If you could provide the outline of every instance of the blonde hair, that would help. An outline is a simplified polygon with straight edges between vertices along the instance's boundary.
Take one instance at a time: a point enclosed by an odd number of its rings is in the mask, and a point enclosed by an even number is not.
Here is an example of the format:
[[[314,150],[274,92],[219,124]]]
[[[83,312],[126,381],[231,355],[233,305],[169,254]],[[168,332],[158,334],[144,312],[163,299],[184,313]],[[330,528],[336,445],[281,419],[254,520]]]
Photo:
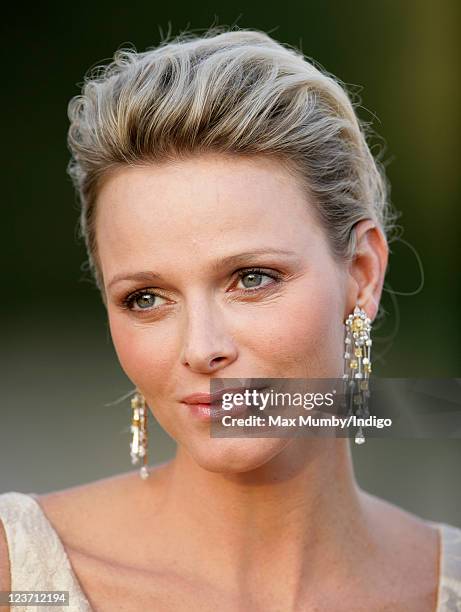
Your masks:
[[[367,143],[367,126],[357,118],[351,98],[343,84],[297,50],[274,40],[264,32],[243,29],[228,30],[221,27],[210,28],[202,37],[186,32],[143,53],[126,47],[117,50],[111,63],[92,70],[85,77],[81,94],[72,98],[68,107],[70,123],[68,143],[72,156],[67,168],[81,202],[80,231],[86,243],[89,267],[100,290],[104,293],[98,257],[94,223],[97,194],[102,181],[122,165],[141,165],[166,162],[210,151],[223,154],[271,156],[285,165],[301,183],[327,236],[331,251],[337,262],[352,259],[356,247],[354,225],[363,218],[373,218],[387,237],[395,218],[388,197],[388,186],[381,162],[374,158]]]

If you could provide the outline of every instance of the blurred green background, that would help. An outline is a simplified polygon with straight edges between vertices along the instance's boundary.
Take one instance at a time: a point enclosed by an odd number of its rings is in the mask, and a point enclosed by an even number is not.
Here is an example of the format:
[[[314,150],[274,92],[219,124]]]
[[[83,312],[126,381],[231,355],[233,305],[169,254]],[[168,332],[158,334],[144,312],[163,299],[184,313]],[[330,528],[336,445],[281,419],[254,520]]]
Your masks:
[[[110,59],[116,48],[131,43],[140,51],[160,43],[160,31],[177,34],[186,28],[199,31],[212,25],[234,25],[266,31],[279,40],[296,46],[346,83],[362,87],[360,118],[370,121],[383,140],[376,139],[373,146],[385,145],[394,206],[401,212],[402,240],[393,242],[383,301],[387,319],[374,333],[374,374],[382,377],[460,377],[460,255],[458,241],[460,225],[459,140],[460,95],[459,10],[458,0],[310,1],[270,4],[258,0],[250,4],[214,2],[190,3],[121,2],[102,0],[96,3],[46,3],[9,6],[2,23],[3,60],[2,65],[3,100],[2,125],[3,180],[2,241],[4,248],[1,355],[3,388],[0,427],[0,491],[42,492],[64,488],[132,469],[129,459],[129,401],[114,402],[133,388],[117,364],[100,297],[81,267],[85,259],[84,246],[76,239],[77,205],[66,169],[67,102],[77,94],[86,69]],[[360,486],[425,517],[461,525],[461,488],[459,484],[461,440],[372,440],[352,450]],[[150,420],[150,463],[159,463],[174,454],[174,442]]]

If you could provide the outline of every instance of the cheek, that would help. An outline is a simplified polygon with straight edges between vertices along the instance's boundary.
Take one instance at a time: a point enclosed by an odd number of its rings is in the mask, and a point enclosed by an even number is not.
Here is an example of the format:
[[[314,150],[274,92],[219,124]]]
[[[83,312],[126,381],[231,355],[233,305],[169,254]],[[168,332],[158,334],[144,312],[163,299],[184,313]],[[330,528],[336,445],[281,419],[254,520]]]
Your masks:
[[[123,316],[109,314],[109,322],[113,344],[122,368],[133,383],[141,388],[148,388],[152,385],[152,381],[166,380],[166,373],[171,370],[172,334],[162,334],[159,330],[142,323],[135,324]]]
[[[319,378],[329,377],[333,378],[342,376],[343,358],[343,323],[341,317],[340,298],[339,291],[330,288],[335,284],[316,282],[308,283],[304,281],[302,289],[290,292],[283,301],[265,312],[262,309],[257,319],[253,322],[252,337],[252,350],[261,364],[266,365],[267,376]]]

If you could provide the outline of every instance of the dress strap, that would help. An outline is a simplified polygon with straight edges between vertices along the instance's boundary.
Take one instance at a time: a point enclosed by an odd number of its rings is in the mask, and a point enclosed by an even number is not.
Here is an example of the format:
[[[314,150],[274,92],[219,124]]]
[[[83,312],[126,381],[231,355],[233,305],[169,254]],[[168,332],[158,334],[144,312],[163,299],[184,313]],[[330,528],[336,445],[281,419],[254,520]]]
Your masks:
[[[69,591],[69,606],[65,608],[70,612],[90,612],[91,608],[78,582],[59,536],[49,521],[33,493],[27,494],[14,491],[0,494],[0,515],[6,535],[11,572],[11,590]],[[36,606],[14,606],[15,612],[23,612],[35,610]],[[57,607],[56,606],[40,606],[41,611],[56,612]]]
[[[461,529],[457,527],[444,523],[440,523],[441,535],[440,583],[439,588],[439,598],[437,612],[458,612],[461,608]]]

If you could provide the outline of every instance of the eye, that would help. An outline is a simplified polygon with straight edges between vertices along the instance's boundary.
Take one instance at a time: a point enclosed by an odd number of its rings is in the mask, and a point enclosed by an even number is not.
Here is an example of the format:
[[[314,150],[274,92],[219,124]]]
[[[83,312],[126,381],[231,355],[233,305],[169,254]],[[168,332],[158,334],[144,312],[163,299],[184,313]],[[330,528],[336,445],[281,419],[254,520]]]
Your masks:
[[[127,296],[123,301],[123,306],[130,310],[139,311],[152,310],[158,308],[161,304],[158,303],[159,300],[163,300],[166,302],[167,300],[153,291],[148,289],[143,289]]]
[[[256,269],[246,269],[238,272],[239,280],[244,285],[244,289],[257,289],[262,288],[268,285],[273,284],[274,281],[277,282],[277,278],[275,274],[270,274],[262,270]]]
[[[268,288],[273,285],[277,285],[282,282],[282,276],[272,269],[270,272],[260,269],[252,268],[237,271],[238,281],[237,288],[244,293],[251,293]],[[135,312],[151,312],[159,309],[163,304],[168,303],[168,299],[158,294],[156,290],[150,288],[146,288],[134,292],[121,299],[121,308]],[[243,283],[243,288],[238,287],[239,282]]]

